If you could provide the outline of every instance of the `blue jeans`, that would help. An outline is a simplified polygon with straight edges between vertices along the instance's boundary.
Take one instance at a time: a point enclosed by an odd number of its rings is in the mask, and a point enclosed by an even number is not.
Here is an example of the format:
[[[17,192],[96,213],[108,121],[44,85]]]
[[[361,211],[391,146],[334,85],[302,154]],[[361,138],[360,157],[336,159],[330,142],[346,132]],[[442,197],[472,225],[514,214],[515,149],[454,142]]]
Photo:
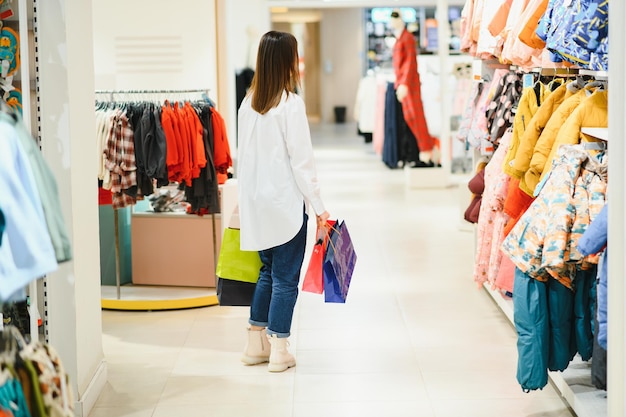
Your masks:
[[[249,324],[255,326],[266,327],[269,335],[275,334],[278,338],[285,338],[290,336],[290,331],[294,309],[298,294],[298,285],[305,252],[308,215],[304,213],[302,226],[299,232],[287,243],[265,250],[259,251],[260,257],[263,264],[251,304]]]

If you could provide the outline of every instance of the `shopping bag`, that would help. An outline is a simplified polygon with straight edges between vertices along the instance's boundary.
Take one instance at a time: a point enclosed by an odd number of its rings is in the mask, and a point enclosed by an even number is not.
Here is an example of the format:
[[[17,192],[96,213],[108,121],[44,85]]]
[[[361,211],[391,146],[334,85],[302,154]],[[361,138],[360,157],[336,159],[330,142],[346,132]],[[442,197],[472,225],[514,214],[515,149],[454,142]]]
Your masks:
[[[316,235],[316,242],[314,246],[304,278],[302,287],[302,291],[318,294],[322,294],[324,289],[323,282],[323,266],[329,235],[329,231],[332,232],[332,228],[336,221],[328,221],[328,226],[321,229],[318,227]]]
[[[348,293],[357,258],[346,224],[342,221],[339,225],[335,227],[330,236],[323,268],[324,288],[325,302],[340,303],[345,303]]]
[[[258,251],[242,251],[240,248],[240,229],[229,228],[225,229],[221,245],[216,271],[216,275],[220,278],[251,283],[256,283],[259,277],[259,273],[262,265]]]
[[[216,269],[217,281],[217,293],[218,303],[223,306],[250,306],[262,264],[258,252],[254,251],[241,251],[240,246],[240,230],[237,228],[229,227],[225,229],[221,245],[220,252]]]
[[[254,293],[256,287],[256,283],[252,283],[219,278],[218,276],[217,283],[217,296],[219,305],[224,306],[250,306],[251,304]]]

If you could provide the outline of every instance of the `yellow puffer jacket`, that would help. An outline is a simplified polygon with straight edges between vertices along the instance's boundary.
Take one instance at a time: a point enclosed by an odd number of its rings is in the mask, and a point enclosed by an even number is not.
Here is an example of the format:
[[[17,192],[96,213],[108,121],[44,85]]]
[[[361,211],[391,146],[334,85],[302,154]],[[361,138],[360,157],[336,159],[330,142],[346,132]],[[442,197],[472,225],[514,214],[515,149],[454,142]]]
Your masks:
[[[528,125],[520,141],[519,148],[512,163],[512,168],[514,171],[521,172],[520,179],[520,188],[530,195],[532,195],[532,190],[527,186],[525,176],[530,167],[530,163],[537,143],[541,134],[552,116],[563,102],[568,98],[580,90],[581,87],[575,82],[563,84],[550,94],[542,104]]]
[[[577,144],[583,142],[596,142],[599,140],[580,132],[583,127],[608,128],[608,91],[604,90],[598,90],[583,100],[567,119],[559,131],[543,170],[540,181],[550,172],[552,165],[552,161],[556,157],[558,148],[562,145],[567,144]]]
[[[583,89],[566,99],[556,110],[550,118],[538,139],[534,149],[529,168],[524,175],[525,183],[525,188],[522,190],[532,197],[534,195],[534,191],[541,178],[544,169],[551,154],[552,148],[555,142],[561,127],[572,113],[586,97],[590,90]]]
[[[503,171],[510,176],[516,178],[521,178],[525,172],[514,169],[512,162],[516,157],[520,144],[521,139],[534,116],[537,112],[540,106],[551,93],[550,89],[546,88],[543,84],[539,84],[537,89],[539,93],[538,95],[535,87],[526,87],[523,91],[518,104],[513,125],[513,132],[509,149],[503,162]]]

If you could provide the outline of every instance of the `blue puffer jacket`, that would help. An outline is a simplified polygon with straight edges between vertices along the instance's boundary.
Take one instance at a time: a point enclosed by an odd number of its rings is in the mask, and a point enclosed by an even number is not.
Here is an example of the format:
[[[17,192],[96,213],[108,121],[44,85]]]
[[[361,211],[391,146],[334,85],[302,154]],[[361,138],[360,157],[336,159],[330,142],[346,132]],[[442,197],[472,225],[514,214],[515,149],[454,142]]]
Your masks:
[[[550,33],[554,32],[553,22],[556,22],[555,16],[555,12],[559,10],[556,6],[562,3],[562,0],[549,0],[547,8],[540,21],[536,30],[536,34],[545,42],[547,42]],[[558,55],[549,50],[550,56],[550,60],[553,62],[562,62],[562,58]]]
[[[604,248],[607,244],[608,226],[608,205],[605,205],[603,209],[591,223],[579,241],[578,246],[580,252],[587,256],[598,252]],[[598,343],[605,349],[607,349],[607,272],[608,250],[607,248],[601,261],[601,266],[599,274],[599,284],[597,288],[598,317],[599,329],[597,329],[598,339]]]
[[[546,41],[546,48],[550,51],[552,61],[559,62],[565,60],[584,67],[598,66],[597,57],[592,62],[592,54],[596,52],[602,42],[608,35],[608,0],[550,0],[546,11],[541,19],[536,33],[542,39]]]
[[[590,58],[590,51],[578,45],[574,40],[576,22],[582,20],[586,9],[591,0],[561,0],[555,10],[555,16],[558,20],[553,25],[554,30],[548,35],[546,46],[550,51],[559,54],[564,60],[581,65],[588,65]]]
[[[590,51],[594,51],[599,47],[602,40],[608,37],[608,26],[609,18],[608,16],[609,0],[590,0],[580,19],[574,23],[573,31],[575,32],[574,40],[578,45]]]
[[[607,38],[602,39],[599,46],[595,51],[591,53],[590,60],[589,69],[596,71],[608,71],[608,36]]]
[[[582,15],[582,18],[574,23],[573,32],[574,34],[573,41],[581,47],[590,51],[590,62],[586,65],[582,65],[592,70],[601,71],[608,71],[608,42],[609,18],[608,16],[609,0],[591,0],[587,8]]]

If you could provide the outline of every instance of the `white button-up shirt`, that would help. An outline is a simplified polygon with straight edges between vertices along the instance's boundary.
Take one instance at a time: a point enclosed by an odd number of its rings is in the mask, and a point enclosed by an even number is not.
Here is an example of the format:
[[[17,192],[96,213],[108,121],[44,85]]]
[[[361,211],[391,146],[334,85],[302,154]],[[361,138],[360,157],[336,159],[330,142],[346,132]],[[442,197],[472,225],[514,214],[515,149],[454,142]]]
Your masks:
[[[239,109],[238,122],[238,138],[239,142],[237,168],[240,223],[241,233],[241,250],[264,250],[286,243],[296,235],[302,226],[304,202],[309,202],[317,215],[322,214],[325,210],[320,194],[315,165],[309,127],[303,100],[297,94],[283,94],[280,104],[262,116],[252,108],[250,97],[246,97]]]

